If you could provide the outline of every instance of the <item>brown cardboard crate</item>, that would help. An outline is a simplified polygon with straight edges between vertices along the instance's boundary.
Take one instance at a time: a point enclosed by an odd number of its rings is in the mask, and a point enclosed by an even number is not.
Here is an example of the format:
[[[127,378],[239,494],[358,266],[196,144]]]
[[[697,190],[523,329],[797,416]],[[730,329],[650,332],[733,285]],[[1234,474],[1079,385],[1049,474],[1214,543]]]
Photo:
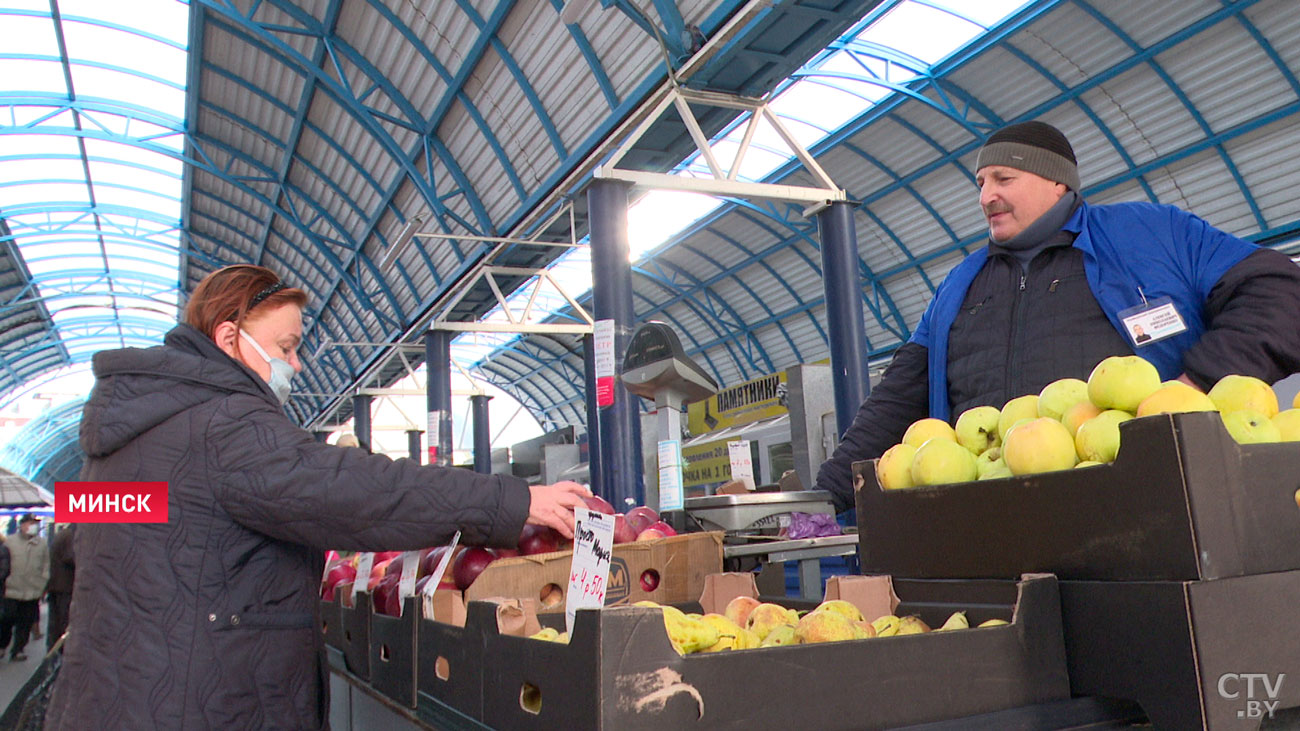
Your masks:
[[[1133,582],[1061,581],[1061,598],[1065,641],[1072,691],[1077,695],[1095,695],[1128,699],[1140,703],[1157,729],[1258,729],[1272,709],[1271,728],[1300,728],[1300,648],[1293,625],[1300,588],[1300,570],[1193,582]]]
[[[693,600],[699,597],[705,576],[722,571],[722,534],[718,532],[686,534],[667,538],[614,545],[606,596],[606,605],[628,604],[643,600],[665,603]],[[538,600],[540,612],[563,612],[572,558],[571,550],[496,560],[490,564],[464,593],[465,603],[492,597],[530,598]],[[644,572],[656,572],[660,581],[654,590],[646,592],[641,583]]]
[[[1185,581],[1300,569],[1300,511],[1293,496],[1300,483],[1300,443],[1238,445],[1227,433],[1217,412],[1154,415],[1121,424],[1122,445],[1116,462],[1104,466],[967,483],[885,491],[876,482],[873,460],[854,464],[862,571],[923,578],[1012,578],[1024,572],[1051,572],[1063,579]]]
[[[362,680],[370,681],[370,668],[369,655],[371,612],[371,595],[364,591],[357,593],[354,605],[349,605],[351,595],[350,586],[340,603],[342,634],[340,651],[341,649],[348,671]]]
[[[954,609],[968,609],[971,620],[1014,619],[1010,625],[950,632],[679,656],[668,641],[660,610],[641,607],[614,607],[579,611],[569,645],[499,635],[486,637],[483,691],[484,723],[498,729],[792,729],[867,729],[953,718],[1069,697],[1055,577],[1028,576],[1022,581],[896,581],[900,613],[917,613],[929,623],[941,623]]]

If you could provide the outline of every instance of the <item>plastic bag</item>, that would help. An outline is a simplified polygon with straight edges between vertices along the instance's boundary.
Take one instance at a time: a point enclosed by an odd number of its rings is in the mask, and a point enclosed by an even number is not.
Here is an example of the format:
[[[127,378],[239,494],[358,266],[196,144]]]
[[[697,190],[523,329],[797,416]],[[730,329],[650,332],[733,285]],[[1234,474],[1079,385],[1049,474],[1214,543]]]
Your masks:
[[[792,512],[790,516],[790,524],[786,531],[786,536],[791,539],[798,539],[841,535],[842,531],[834,516],[821,513],[811,514],[800,512]]]

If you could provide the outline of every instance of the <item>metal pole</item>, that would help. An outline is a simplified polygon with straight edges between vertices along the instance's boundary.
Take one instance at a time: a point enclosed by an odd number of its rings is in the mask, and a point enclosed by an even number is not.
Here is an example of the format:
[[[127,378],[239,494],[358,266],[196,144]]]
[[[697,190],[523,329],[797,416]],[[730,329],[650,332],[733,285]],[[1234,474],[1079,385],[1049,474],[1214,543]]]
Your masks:
[[[614,320],[614,354],[616,375],[620,370],[634,322],[627,222],[628,185],[617,181],[599,179],[592,182],[587,192],[593,278],[594,317],[598,320]],[[625,510],[629,499],[638,505],[644,504],[644,492],[638,404],[616,376],[614,386],[614,404],[602,408],[599,420],[601,480],[600,493],[620,511]]]
[[[360,447],[368,452],[372,452],[371,427],[371,411],[372,397],[368,395],[357,395],[352,398],[354,423],[354,432]]]
[[[422,444],[422,439],[423,431],[416,429],[410,429],[406,431],[408,438],[408,450],[409,458],[419,463],[422,462],[423,453]]]
[[[330,432],[322,430],[312,432],[314,440],[319,443],[326,443],[330,434]]]
[[[860,406],[870,391],[867,364],[867,349],[859,280],[859,261],[852,204],[835,201],[818,214],[821,243],[823,278],[830,345],[834,395],[838,436],[842,436],[851,424]]]
[[[450,344],[453,333],[447,331],[429,330],[425,338],[426,356],[425,363],[427,379],[426,391],[428,416],[428,465],[451,466],[453,449],[452,430],[452,405]]]
[[[588,451],[589,481],[590,489],[597,494],[601,494],[602,474],[600,447],[600,431],[599,418],[600,410],[597,406],[594,343],[594,337],[589,334],[583,336],[585,400],[586,407]]]
[[[484,394],[470,395],[472,414],[474,471],[483,474],[490,474],[492,465],[491,454],[491,438],[489,424],[489,402],[492,397]]]

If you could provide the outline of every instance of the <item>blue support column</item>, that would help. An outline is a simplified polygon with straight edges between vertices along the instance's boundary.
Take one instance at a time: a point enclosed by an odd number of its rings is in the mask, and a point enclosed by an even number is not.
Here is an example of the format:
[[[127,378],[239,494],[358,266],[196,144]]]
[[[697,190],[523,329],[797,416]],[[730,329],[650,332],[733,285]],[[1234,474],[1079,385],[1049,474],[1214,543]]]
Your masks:
[[[360,447],[368,452],[372,452],[371,423],[371,412],[372,396],[366,395],[355,395],[352,400],[354,424],[354,432]]]
[[[619,374],[634,323],[627,217],[628,185],[617,181],[594,180],[587,191],[593,278],[594,317],[598,320],[611,319],[615,324],[615,371]],[[613,405],[602,408],[599,419],[602,478],[599,492],[620,512],[626,509],[629,498],[637,505],[644,505],[644,492],[638,404],[619,379],[615,378]]]
[[[322,430],[318,430],[313,432],[313,437],[316,442],[321,443],[327,443],[330,432]]]
[[[492,465],[491,454],[491,438],[489,424],[489,402],[492,397],[484,394],[477,394],[470,397],[472,413],[473,443],[473,457],[474,471],[483,474],[490,474]]]
[[[425,336],[426,356],[425,364],[427,377],[426,389],[428,416],[428,464],[447,467],[452,465],[452,409],[450,345],[453,334],[448,331],[430,330]]]
[[[821,244],[822,265],[837,425],[837,438],[845,433],[870,390],[866,355],[867,351],[859,279],[859,260],[852,204],[835,201],[818,214]]]
[[[408,457],[418,463],[423,463],[422,435],[423,431],[416,429],[410,429],[406,431],[408,438]]]
[[[596,494],[601,494],[602,474],[600,455],[600,439],[599,410],[596,400],[596,387],[594,341],[594,335],[583,335],[585,400],[587,423],[589,482],[590,489]]]

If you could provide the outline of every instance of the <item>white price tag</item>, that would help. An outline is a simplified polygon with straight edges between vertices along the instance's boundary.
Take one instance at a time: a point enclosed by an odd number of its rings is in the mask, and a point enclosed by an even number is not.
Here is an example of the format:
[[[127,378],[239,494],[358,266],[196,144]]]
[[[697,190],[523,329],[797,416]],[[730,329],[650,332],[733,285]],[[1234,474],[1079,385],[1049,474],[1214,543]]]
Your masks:
[[[454,535],[451,542],[442,556],[437,566],[427,582],[423,590],[424,600],[424,618],[434,620],[434,608],[432,598],[446,571],[454,554],[462,533],[458,530]]]
[[[747,490],[755,490],[754,473],[751,448],[749,440],[728,441],[729,455],[732,481],[743,481]]]
[[[419,550],[404,552],[402,556],[402,570],[399,581],[398,590],[399,600],[409,596],[414,596],[414,591],[421,555]],[[404,610],[404,602],[399,601],[399,617]]]
[[[357,567],[357,573],[354,581],[352,593],[352,604],[355,606],[356,595],[366,587],[368,583],[374,560],[374,552],[366,552],[361,554]]]
[[[583,507],[576,507],[574,546],[566,602],[566,629],[571,633],[578,608],[604,607],[605,595],[613,544],[614,516],[589,510]]]
[[[682,461],[680,441],[675,440],[659,441],[657,450],[659,467],[659,512],[670,510],[681,510],[684,506],[684,495],[682,485]]]

